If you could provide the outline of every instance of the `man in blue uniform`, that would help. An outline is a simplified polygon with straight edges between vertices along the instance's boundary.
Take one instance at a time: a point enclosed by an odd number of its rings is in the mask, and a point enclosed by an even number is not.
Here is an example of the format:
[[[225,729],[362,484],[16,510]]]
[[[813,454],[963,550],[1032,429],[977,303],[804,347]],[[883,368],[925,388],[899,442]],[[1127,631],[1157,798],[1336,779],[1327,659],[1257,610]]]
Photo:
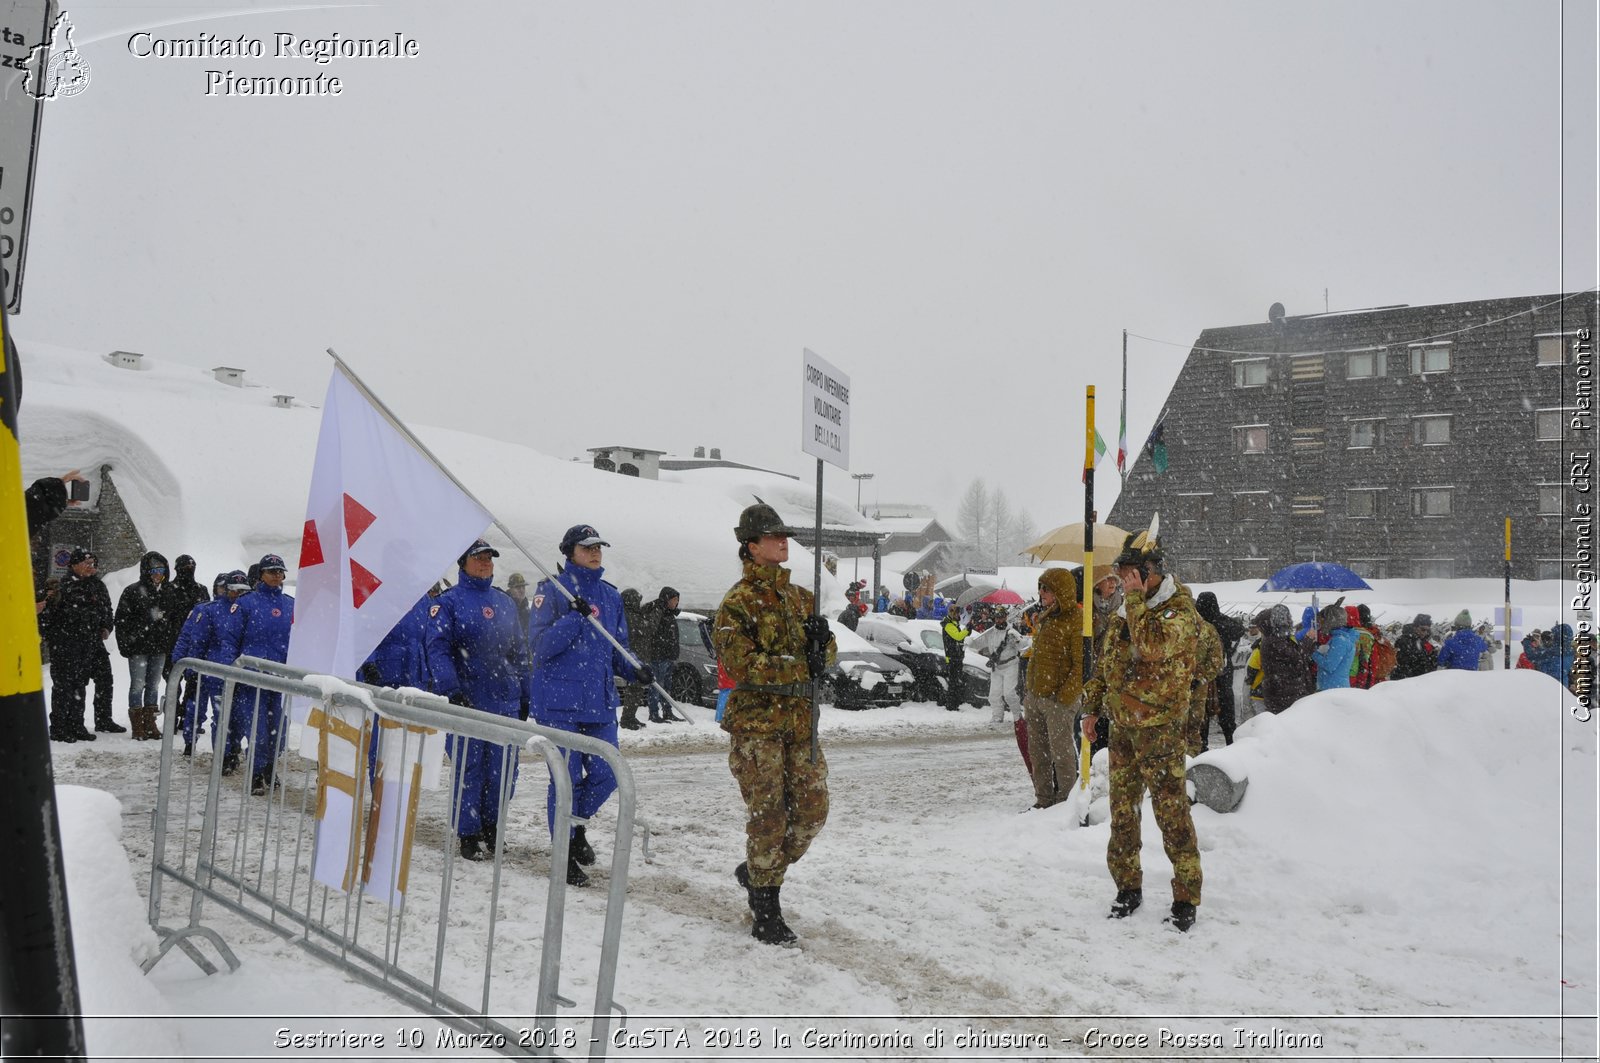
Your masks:
[[[238,620],[227,660],[246,655],[278,662],[286,661],[295,600],[282,590],[288,572],[280,555],[266,554],[259,563],[260,580],[255,588],[230,605],[230,611]],[[248,735],[252,762],[251,793],[262,796],[274,782],[276,759],[288,731],[283,718],[282,694],[240,686],[236,691],[231,712],[228,745],[236,751],[239,739]],[[225,754],[223,771],[226,775],[233,766]]]
[[[531,709],[540,725],[598,738],[614,746],[618,744],[617,708],[621,702],[612,675],[648,684],[655,680],[652,671],[642,663],[637,669],[589,621],[593,615],[619,645],[627,646],[629,636],[620,591],[603,579],[602,548],[609,546],[591,525],[577,525],[567,530],[559,546],[568,563],[554,576],[571,595],[571,599],[545,579],[535,589],[530,635],[534,661]],[[567,757],[572,783],[572,816],[581,822],[592,816],[617,788],[614,773],[604,759],[570,750]],[[577,887],[589,884],[583,866],[596,862],[584,826],[574,827],[569,848],[567,882]],[[555,787],[549,787],[547,814],[553,831]]]
[[[505,592],[493,586],[495,549],[479,538],[459,557],[460,581],[428,604],[429,626],[425,651],[434,691],[460,706],[512,718],[526,718],[529,666],[527,645],[517,618],[516,604]],[[451,735],[447,748],[456,767],[456,828],[462,857],[474,861],[488,859],[497,848],[502,782],[508,803],[515,787],[518,751],[514,747]],[[508,765],[511,778],[503,778]]]
[[[230,612],[231,604],[248,589],[244,571],[219,573],[213,585],[214,598],[194,606],[180,629],[172,654],[173,661],[190,658],[231,665],[234,659],[226,654],[237,642],[238,612]],[[222,693],[222,680],[206,676],[196,685],[189,685],[183,706],[182,727],[184,742],[183,756],[191,756],[196,735],[202,731],[210,709]],[[214,733],[214,747],[222,747],[224,737]]]

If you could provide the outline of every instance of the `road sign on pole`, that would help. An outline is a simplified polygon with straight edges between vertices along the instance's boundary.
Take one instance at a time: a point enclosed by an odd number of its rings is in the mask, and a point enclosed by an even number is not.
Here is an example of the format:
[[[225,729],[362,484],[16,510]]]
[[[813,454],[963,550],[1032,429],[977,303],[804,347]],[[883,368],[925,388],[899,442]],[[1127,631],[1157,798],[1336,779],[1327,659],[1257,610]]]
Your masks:
[[[48,97],[44,87],[48,73],[49,49],[56,12],[55,0],[0,0],[0,111],[0,303],[13,315],[20,310],[20,293],[27,242],[33,180],[44,103]]]
[[[849,435],[850,389],[849,378],[812,351],[806,348],[803,352],[804,377],[803,381],[802,448],[805,453],[842,469],[849,469]]]

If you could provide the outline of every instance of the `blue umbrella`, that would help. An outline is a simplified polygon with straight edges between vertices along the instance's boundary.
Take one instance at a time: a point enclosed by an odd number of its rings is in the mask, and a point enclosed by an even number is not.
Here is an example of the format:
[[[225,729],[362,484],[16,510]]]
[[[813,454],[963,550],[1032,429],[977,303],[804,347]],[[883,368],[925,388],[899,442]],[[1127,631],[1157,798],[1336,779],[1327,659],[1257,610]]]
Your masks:
[[[1351,570],[1341,565],[1327,562],[1304,562],[1288,565],[1272,575],[1260,588],[1260,592],[1277,592],[1339,590],[1371,590],[1369,584]]]

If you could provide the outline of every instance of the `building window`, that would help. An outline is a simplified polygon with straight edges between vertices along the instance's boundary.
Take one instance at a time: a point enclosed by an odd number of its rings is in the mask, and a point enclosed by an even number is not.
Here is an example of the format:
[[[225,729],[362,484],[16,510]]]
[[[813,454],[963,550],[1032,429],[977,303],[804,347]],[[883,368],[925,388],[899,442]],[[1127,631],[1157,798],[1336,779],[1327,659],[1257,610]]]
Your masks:
[[[1536,336],[1535,341],[1536,364],[1541,366],[1548,365],[1562,365],[1566,363],[1569,342],[1566,336]]]
[[[1415,517],[1447,517],[1453,514],[1453,487],[1427,487],[1414,489],[1412,493],[1412,510]]]
[[[1411,374],[1416,375],[1450,371],[1451,366],[1451,348],[1448,343],[1429,346],[1414,346],[1410,348]]]
[[[1389,562],[1388,558],[1371,558],[1365,559],[1351,558],[1346,565],[1357,575],[1365,579],[1377,578],[1381,579],[1388,578]]]
[[[1412,562],[1412,577],[1422,579],[1447,578],[1453,578],[1455,563],[1453,559],[1417,559]]]
[[[1561,558],[1541,558],[1536,561],[1536,578],[1541,580],[1550,579],[1563,579],[1566,573]]]
[[[1383,420],[1361,420],[1350,422],[1350,437],[1349,448],[1354,449],[1376,448],[1382,445],[1384,424]]]
[[[1177,496],[1177,520],[1187,522],[1203,522],[1208,518],[1209,506],[1212,495],[1208,494],[1183,494]]]
[[[1325,496],[1295,496],[1291,502],[1290,508],[1291,516],[1298,517],[1320,517],[1324,515],[1325,509]]]
[[[1441,445],[1450,443],[1451,433],[1451,415],[1432,415],[1412,418],[1412,438],[1414,443],[1421,445]]]
[[[1233,520],[1238,521],[1269,519],[1271,515],[1270,496],[1266,491],[1236,492],[1233,497]]]
[[[1234,386],[1240,388],[1265,386],[1268,380],[1268,370],[1269,362],[1266,358],[1233,362]]]
[[[1243,454],[1262,454],[1268,451],[1269,426],[1264,425],[1235,426],[1233,430],[1236,450]]]
[[[1566,411],[1562,409],[1544,409],[1535,411],[1536,441],[1557,441],[1561,440]]]
[[[1382,377],[1386,375],[1386,351],[1366,351],[1364,352],[1352,352],[1346,355],[1346,378],[1351,380]]]
[[[1356,519],[1374,518],[1378,516],[1380,489],[1348,489],[1346,493],[1346,517]]]
[[[624,462],[618,467],[617,471],[624,475],[638,477],[640,473],[639,467],[629,462]]]
[[[1560,515],[1562,511],[1562,486],[1558,484],[1539,484],[1538,489],[1538,515]]]
[[[602,455],[596,455],[593,461],[594,468],[604,471],[613,472],[616,470],[616,464],[606,456]]]

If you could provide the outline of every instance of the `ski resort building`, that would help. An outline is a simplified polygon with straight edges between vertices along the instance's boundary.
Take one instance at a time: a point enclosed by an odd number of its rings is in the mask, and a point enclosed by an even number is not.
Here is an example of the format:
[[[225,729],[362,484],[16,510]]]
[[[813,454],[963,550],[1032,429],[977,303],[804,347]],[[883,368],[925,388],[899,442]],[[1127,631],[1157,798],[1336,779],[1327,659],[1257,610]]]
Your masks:
[[[1157,421],[1169,463],[1165,473],[1154,469],[1148,450],[1137,458],[1108,520],[1125,528],[1143,528],[1159,510],[1165,544],[1187,580],[1261,579],[1285,564],[1305,560],[1334,560],[1369,578],[1499,576],[1503,570],[1505,520],[1512,520],[1512,575],[1521,579],[1569,577],[1575,548],[1563,549],[1563,531],[1593,498],[1588,464],[1595,449],[1592,336],[1597,312],[1594,292],[1288,316],[1275,304],[1266,323],[1205,329],[1197,339]]]

